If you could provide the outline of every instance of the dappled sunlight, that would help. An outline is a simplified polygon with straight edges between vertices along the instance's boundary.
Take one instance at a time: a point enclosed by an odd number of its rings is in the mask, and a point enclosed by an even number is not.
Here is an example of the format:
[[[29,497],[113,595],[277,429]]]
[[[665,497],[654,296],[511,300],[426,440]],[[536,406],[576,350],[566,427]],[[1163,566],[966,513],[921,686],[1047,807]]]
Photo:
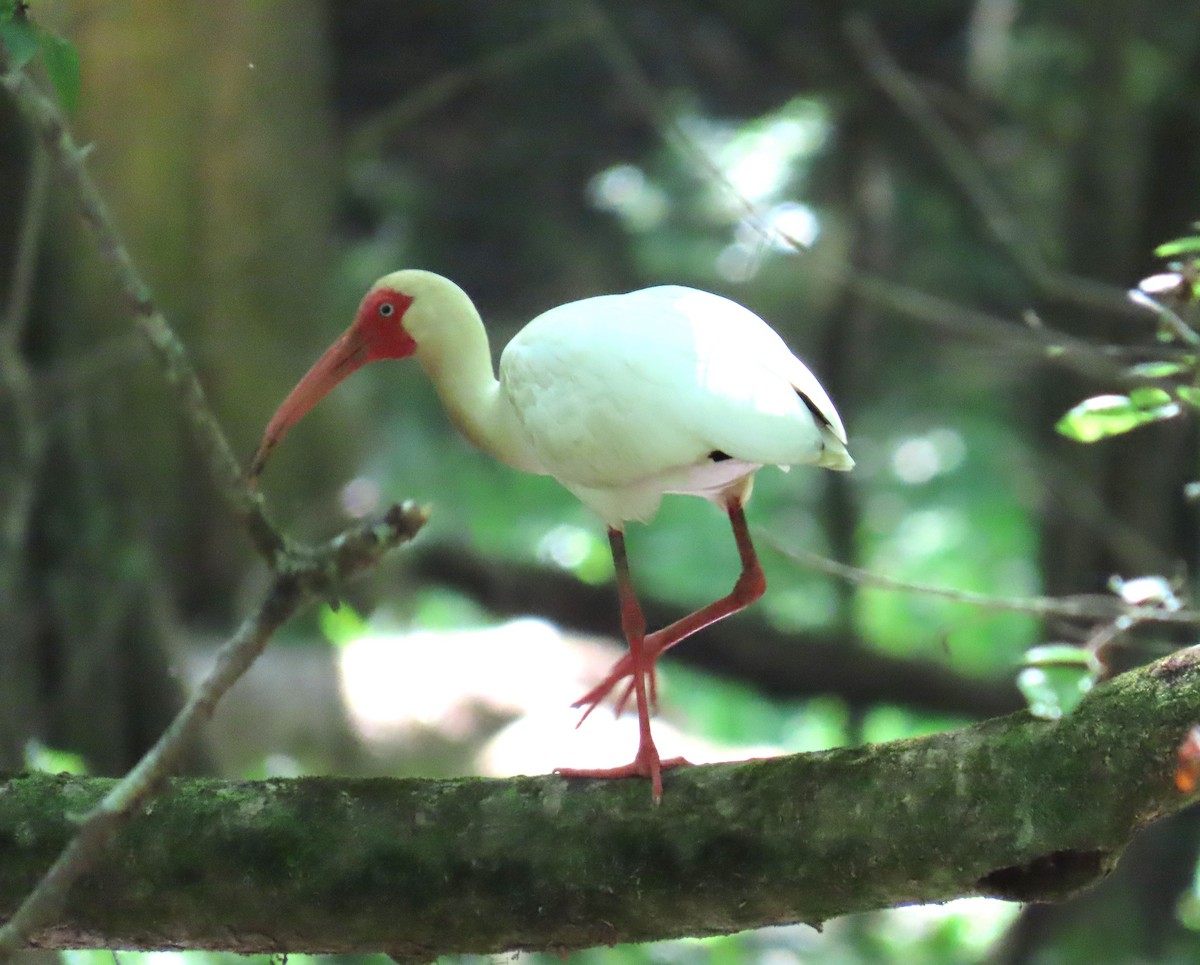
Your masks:
[[[955,429],[939,428],[925,434],[907,437],[899,441],[892,450],[891,465],[893,473],[902,482],[914,485],[928,482],[940,474],[952,471],[961,465],[966,455],[966,445],[961,435]]]
[[[637,745],[637,720],[631,711],[615,720],[611,706],[600,707],[577,729],[582,712],[569,705],[604,675],[623,650],[615,645],[563,634],[542,620],[522,619],[495,626],[453,631],[416,630],[408,633],[369,633],[344,645],[338,659],[341,692],[353,730],[368,745],[388,747],[414,729],[435,730],[447,739],[466,742],[481,736],[484,718],[514,718],[482,750],[477,771],[492,776],[545,773],[558,766],[599,767],[626,764]],[[696,763],[782,754],[782,748],[772,745],[723,746],[685,733],[668,710],[667,718],[654,721],[663,757],[681,755]]]
[[[831,127],[827,107],[818,99],[796,97],[775,110],[744,124],[732,124],[696,114],[684,115],[679,122],[696,146],[721,173],[725,180],[712,185],[711,189],[731,211],[741,214],[747,202],[758,204],[769,202],[795,178],[796,167],[810,161],[825,142]]]
[[[598,644],[568,645],[558,631],[545,621],[522,619],[496,626],[454,631],[417,630],[404,633],[371,633],[346,644],[339,656],[341,690],[353,727],[367,741],[385,739],[413,726],[437,728],[465,738],[475,708],[513,716],[566,705],[588,686],[589,671],[598,676],[608,664]],[[612,660],[620,653],[613,648]]]
[[[381,488],[377,481],[364,476],[358,476],[344,485],[339,494],[339,501],[344,514],[353,519],[360,519],[378,511],[383,499]]]
[[[893,551],[898,557],[917,558],[947,553],[956,550],[968,537],[970,531],[968,521],[958,509],[934,506],[910,512],[897,527]]]
[[[564,523],[553,527],[541,537],[536,546],[536,555],[539,560],[570,572],[583,581],[594,584],[612,579],[613,569],[608,542],[602,535],[600,527],[594,525],[582,526]]]
[[[815,210],[808,205],[795,201],[785,201],[771,207],[764,216],[762,225],[755,233],[762,236],[762,227],[766,229],[766,242],[776,251],[786,253],[792,251],[795,243],[808,246],[815,242],[820,232],[820,220]],[[748,225],[743,224],[739,229],[740,240],[749,240],[744,237],[750,230]]]
[[[950,942],[964,955],[970,953],[983,954],[997,941],[1021,911],[1021,904],[986,898],[963,898],[940,904],[926,904],[886,910],[870,916],[869,929],[877,935],[877,939],[891,950],[894,956],[891,960],[900,961],[905,949],[917,954],[921,949],[932,951]],[[852,927],[848,919],[843,927]]]
[[[622,163],[606,169],[593,177],[588,186],[588,195],[593,205],[600,210],[610,212],[620,217],[629,229],[636,231],[644,231],[658,226],[668,214],[668,201],[662,188],[650,182],[641,168],[629,163]]]
[[[786,253],[793,251],[797,245],[805,249],[816,242],[821,230],[818,214],[811,206],[795,201],[786,201],[772,206],[764,211],[745,216],[736,226],[733,241],[724,247],[718,255],[715,264],[716,271],[722,278],[737,282],[749,281],[759,272],[767,252]]]
[[[615,215],[632,234],[647,236],[684,216],[697,219],[709,228],[731,235],[709,267],[717,276],[736,283],[756,277],[769,253],[791,253],[814,244],[822,230],[818,210],[795,197],[809,166],[825,145],[831,129],[828,107],[816,98],[796,97],[758,118],[734,123],[691,111],[681,111],[676,121],[695,151],[686,161],[704,185],[694,196],[681,197],[665,184],[660,173],[629,162],[615,164],[595,174],[587,185],[587,197],[594,208]]]

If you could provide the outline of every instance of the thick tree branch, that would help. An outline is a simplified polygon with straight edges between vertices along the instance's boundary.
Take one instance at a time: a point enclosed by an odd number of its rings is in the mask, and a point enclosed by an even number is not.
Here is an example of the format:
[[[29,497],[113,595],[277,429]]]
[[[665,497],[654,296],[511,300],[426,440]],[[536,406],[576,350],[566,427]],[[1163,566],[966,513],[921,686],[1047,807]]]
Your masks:
[[[774,923],[819,922],[846,913],[975,894],[1034,902],[1064,898],[1108,873],[1136,828],[1192,802],[1172,783],[1178,745],[1200,714],[1200,647],[1118,678],[1094,692],[1072,716],[1054,723],[1019,713],[949,733],[867,747],[672,771],[661,807],[652,806],[640,781],[569,781],[556,777],[448,781],[299,779],[258,782],[175,780],[157,798],[149,814],[120,833],[112,861],[77,884],[61,914],[32,936],[40,947],[208,948],[243,952],[384,950],[401,959],[426,960],[443,953],[570,949],[615,942],[722,933]],[[24,775],[0,785],[0,913],[7,913],[75,829],[72,816],[112,791],[110,780]]]

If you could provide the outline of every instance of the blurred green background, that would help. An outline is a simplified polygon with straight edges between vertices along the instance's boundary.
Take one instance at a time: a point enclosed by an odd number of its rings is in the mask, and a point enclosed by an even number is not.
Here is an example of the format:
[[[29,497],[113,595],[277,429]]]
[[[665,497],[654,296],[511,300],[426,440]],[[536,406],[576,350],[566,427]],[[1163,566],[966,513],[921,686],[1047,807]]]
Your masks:
[[[802,555],[804,551],[903,581],[1000,597],[1108,593],[1110,577],[1164,576],[1185,593],[1197,556],[1196,518],[1184,488],[1197,471],[1194,421],[1178,417],[1087,447],[1053,432],[1067,408],[1117,385],[1123,364],[1161,356],[1154,315],[1129,303],[1124,291],[1159,268],[1152,249],[1200,217],[1200,19],[1180,0],[993,0],[849,4],[652,0],[342,0],[81,0],[33,5],[33,15],[66,34],[80,51],[84,82],[75,124],[134,255],[188,346],[235,447],[248,460],[276,404],[348,320],[367,285],[395,267],[425,267],[457,280],[481,307],[495,350],[540,310],[589,295],[676,282],[728,294],[768,319],[824,382],[846,422],[857,469],[846,477],[806,468],[760,472],[750,515],[770,587],[758,606],[678,648],[664,661],[660,748],[702,760],[804,750],[925,732],[1021,707],[1014,681],[1026,648],[1089,639],[1098,625],[834,579]],[[417,543],[346,592],[346,607],[297,619],[227,700],[186,766],[196,773],[504,774],[628,758],[635,732],[599,713],[576,733],[570,706],[620,653],[604,528],[556,484],[495,465],[453,433],[413,364],[374,366],[346,384],[287,438],[262,481],[272,514],[294,536],[316,538],[401,498],[431,505],[434,518]],[[18,346],[36,404],[21,407],[10,369],[0,376],[0,519],[0,766],[123,772],[150,743],[266,577],[208,480],[155,364],[132,331],[127,307],[53,179],[40,202],[31,142],[7,103],[0,106],[0,277],[8,287],[27,211],[41,227],[34,295]],[[1195,813],[1154,826],[1103,886],[1065,906],[1025,908],[977,900],[714,939],[581,952],[578,962],[1005,962],[1200,961]],[[738,564],[725,520],[703,501],[671,498],[650,527],[630,527],[630,558],[649,611],[663,620],[728,592]],[[1128,667],[1191,640],[1147,630],[1120,638],[1109,660]]]

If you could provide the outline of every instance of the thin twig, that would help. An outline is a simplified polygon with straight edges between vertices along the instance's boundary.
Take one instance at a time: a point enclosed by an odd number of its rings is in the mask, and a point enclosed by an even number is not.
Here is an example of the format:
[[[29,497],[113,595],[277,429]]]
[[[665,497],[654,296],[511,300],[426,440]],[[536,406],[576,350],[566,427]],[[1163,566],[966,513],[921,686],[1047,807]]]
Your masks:
[[[1136,623],[1155,623],[1192,626],[1200,625],[1200,611],[1193,609],[1170,610],[1158,607],[1129,605],[1116,598],[1092,594],[1063,597],[1003,597],[903,580],[838,562],[804,549],[781,546],[768,535],[761,533],[760,538],[783,555],[804,566],[859,586],[938,597],[962,604],[989,609],[1026,613],[1043,617],[1056,617],[1079,620],[1126,620],[1125,630]]]
[[[1200,335],[1172,308],[1167,304],[1139,289],[1133,289],[1128,292],[1128,297],[1131,303],[1147,309],[1182,343],[1190,348],[1200,347]]]
[[[1003,317],[871,274],[849,263],[818,259],[809,262],[811,271],[832,282],[843,285],[866,302],[884,308],[898,316],[954,334],[1003,345],[1016,354],[1061,365],[1090,376],[1113,380],[1127,379],[1123,355],[1043,326],[1036,331]],[[607,11],[594,0],[577,0],[578,17],[591,29],[599,55],[605,60],[618,82],[626,89],[629,101],[658,133],[667,146],[678,151],[739,204],[748,225],[762,237],[783,241],[799,255],[808,253],[808,246],[775,226],[766,224],[762,211],[742,195],[716,163],[684,129],[613,24]]]
[[[169,774],[180,752],[211,714],[217,702],[257,658],[277,629],[311,598],[332,596],[341,581],[375,564],[390,549],[411,539],[427,520],[426,511],[410,504],[392,508],[383,520],[363,523],[313,551],[292,553],[289,565],[277,573],[260,606],[221,648],[210,671],[169,726],[139,762],[82,820],[77,834],[0,931],[0,962],[25,946],[30,936],[54,918],[62,907],[72,884],[95,863],[119,829],[133,817]]]
[[[978,212],[987,230],[1034,286],[1047,295],[1087,308],[1099,309],[1108,313],[1146,319],[1145,314],[1129,302],[1123,289],[1051,268],[1036,247],[1027,242],[1033,233],[996,189],[978,158],[933,108],[925,95],[891,55],[875,27],[864,14],[852,14],[846,20],[845,31],[864,68],[884,92],[909,119],[942,162],[943,166]]]
[[[85,165],[85,153],[76,144],[56,103],[39,89],[22,69],[9,69],[7,62],[0,58],[0,84],[10,92],[18,108],[60,170],[66,184],[77,199],[84,219],[92,227],[101,253],[112,263],[121,287],[132,308],[139,329],[158,356],[203,454],[208,471],[225,499],[243,521],[257,550],[270,561],[287,549],[283,538],[266,518],[262,496],[248,484],[229,443],[208,405],[205,393],[183,345],[156,304],[121,237],[107,205]]]
[[[415,535],[426,520],[426,512],[412,505],[394,506],[382,520],[364,522],[315,549],[289,546],[267,521],[260,496],[245,481],[183,347],[154,302],[113,223],[103,199],[84,166],[84,153],[78,149],[57,106],[19,69],[11,69],[0,50],[0,86],[6,88],[56,164],[96,234],[98,245],[113,265],[132,307],[137,325],[157,354],[207,458],[208,468],[228,502],[241,515],[251,538],[276,571],[272,584],[260,607],[222,647],[215,665],[153,747],[82,821],[77,834],[0,931],[0,962],[25,946],[33,932],[52,920],[63,905],[72,884],[93,865],[119,829],[132,818],[169,773],[179,753],[221,697],[254,661],[277,629],[303,604],[314,598],[335,598],[342,580],[378,562],[384,553]]]
[[[412,91],[362,125],[352,136],[349,152],[350,156],[369,157],[377,156],[384,142],[402,132],[422,117],[433,112],[457,95],[486,80],[512,73],[547,55],[585,40],[589,35],[589,31],[576,22],[549,28],[541,33],[491,53],[475,62],[441,72],[433,79]]]

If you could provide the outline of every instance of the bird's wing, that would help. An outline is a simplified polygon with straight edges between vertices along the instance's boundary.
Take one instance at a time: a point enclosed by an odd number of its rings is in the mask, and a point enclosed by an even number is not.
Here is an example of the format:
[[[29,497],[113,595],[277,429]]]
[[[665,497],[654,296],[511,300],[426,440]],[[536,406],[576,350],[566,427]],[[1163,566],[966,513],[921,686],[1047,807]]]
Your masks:
[[[715,457],[728,457],[751,465],[820,462],[831,444],[839,449],[845,433],[830,400],[813,376],[759,317],[726,298],[686,288],[668,287],[587,299],[550,310],[529,323],[504,350],[500,366],[502,388],[522,424],[530,444],[547,470],[565,483],[597,488],[627,487]]]

